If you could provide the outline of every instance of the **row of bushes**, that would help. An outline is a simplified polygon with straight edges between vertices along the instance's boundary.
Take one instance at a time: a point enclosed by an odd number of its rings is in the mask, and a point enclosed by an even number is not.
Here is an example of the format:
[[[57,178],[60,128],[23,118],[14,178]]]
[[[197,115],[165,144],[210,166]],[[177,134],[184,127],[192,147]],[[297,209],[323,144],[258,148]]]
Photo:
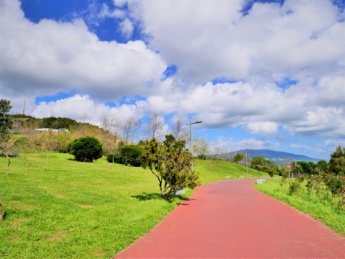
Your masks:
[[[338,209],[345,210],[345,177],[338,176],[326,174],[322,174],[320,175],[300,175],[295,178],[289,182],[289,194],[292,195],[297,193],[302,190],[307,190],[308,195],[315,194],[320,198],[324,200],[328,200],[334,197],[338,202]],[[282,178],[283,184],[286,178]]]
[[[129,144],[123,146],[117,150],[114,154],[111,154],[107,156],[107,161],[111,163],[117,163],[126,165],[130,165],[138,167],[142,165],[142,158],[143,150],[141,146],[139,145]]]

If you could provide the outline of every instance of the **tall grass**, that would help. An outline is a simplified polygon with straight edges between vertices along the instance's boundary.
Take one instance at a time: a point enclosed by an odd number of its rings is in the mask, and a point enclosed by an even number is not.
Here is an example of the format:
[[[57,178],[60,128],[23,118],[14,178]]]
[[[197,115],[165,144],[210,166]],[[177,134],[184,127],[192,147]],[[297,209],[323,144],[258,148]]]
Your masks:
[[[338,207],[338,198],[333,196],[330,192],[325,189],[321,189],[321,194],[314,191],[309,192],[305,186],[305,182],[300,184],[298,188],[295,189],[290,187],[295,185],[292,183],[295,179],[289,179],[284,183],[279,180],[272,180],[268,181],[264,184],[256,185],[257,189],[286,203],[322,222],[340,234],[345,235],[345,211]]]

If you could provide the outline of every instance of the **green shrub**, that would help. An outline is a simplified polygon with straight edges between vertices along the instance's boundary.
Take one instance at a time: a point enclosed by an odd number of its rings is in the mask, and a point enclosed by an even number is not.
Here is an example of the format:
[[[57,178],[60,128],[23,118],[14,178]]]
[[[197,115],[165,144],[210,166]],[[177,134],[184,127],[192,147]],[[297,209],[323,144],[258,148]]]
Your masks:
[[[76,127],[78,122],[69,118],[53,117],[48,117],[42,119],[41,127],[46,128],[52,128],[57,129],[62,128],[71,129]]]
[[[117,150],[114,154],[110,154],[107,158],[108,163],[109,162],[113,162],[126,165],[139,166],[141,166],[142,162],[142,152],[143,154],[142,147],[139,145],[130,144],[122,146],[118,151]]]
[[[345,182],[340,178],[333,176],[327,176],[324,181],[329,190],[334,195],[341,192],[342,189],[345,184]]]
[[[290,184],[289,190],[289,194],[291,195],[297,192],[300,188],[300,182],[294,180],[294,182],[293,180]]]
[[[199,156],[198,154],[198,159],[205,160],[207,159],[207,156],[204,154],[200,154]]]
[[[83,137],[75,140],[70,144],[69,148],[69,152],[74,155],[76,160],[78,161],[85,162],[91,162],[101,157],[102,157],[103,153],[102,146],[101,144],[96,138],[87,136],[88,137]]]
[[[116,163],[123,164],[121,157],[121,155],[119,151],[117,151],[113,154],[109,154],[107,157],[107,161],[111,163]]]
[[[340,210],[344,210],[345,212],[345,186],[343,186],[342,191],[340,194],[339,199],[338,206],[336,207]]]

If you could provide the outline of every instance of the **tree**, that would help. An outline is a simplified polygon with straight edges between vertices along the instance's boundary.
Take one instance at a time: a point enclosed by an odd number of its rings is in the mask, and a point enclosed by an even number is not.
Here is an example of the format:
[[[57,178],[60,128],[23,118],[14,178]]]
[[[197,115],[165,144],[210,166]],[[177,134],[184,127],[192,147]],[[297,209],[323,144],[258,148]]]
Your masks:
[[[331,154],[331,158],[329,164],[329,168],[331,172],[337,175],[345,175],[345,150],[340,146],[338,146],[335,151]]]
[[[279,167],[273,162],[269,160],[268,160],[264,157],[254,157],[251,162],[250,165],[250,167],[259,171],[265,172],[269,174],[272,178],[275,174],[279,174]]]
[[[8,160],[8,165],[6,174],[8,175],[10,162],[10,159],[7,153],[8,149],[7,144],[10,138],[10,130],[12,125],[12,121],[9,115],[10,114],[8,114],[12,107],[11,106],[10,101],[2,99],[0,101],[0,155],[5,154]],[[3,219],[3,207],[1,201],[0,202],[0,221],[4,220]]]
[[[164,142],[159,142],[153,139],[142,142],[143,148],[143,162],[142,166],[145,168],[149,168],[158,181],[161,195],[165,199],[167,199],[178,190],[188,187],[192,189],[199,185],[198,178],[198,174],[192,170],[192,158],[191,154],[185,146],[186,144],[184,140],[178,140],[172,135],[167,135]]]
[[[250,167],[254,169],[259,171],[263,171],[265,167],[266,163],[266,159],[263,157],[253,157],[252,161],[251,159]]]
[[[163,118],[158,115],[158,113],[153,113],[150,120],[148,127],[148,134],[150,138],[157,138],[159,137],[164,126],[164,122]]]
[[[232,158],[234,159],[232,159],[234,163],[238,163],[242,161],[243,161],[243,160],[245,157],[246,156],[242,153],[236,153],[236,155]]]
[[[4,220],[3,219],[3,207],[0,201],[0,221]]]
[[[8,114],[12,107],[10,103],[10,101],[2,99],[0,101],[0,145],[5,143],[9,140],[10,136],[10,131],[12,124],[12,120],[9,114]]]
[[[105,113],[102,118],[102,127],[104,131],[103,132],[103,149],[105,154],[109,154],[112,151],[111,148],[109,148],[111,145],[112,144],[110,139],[107,137],[110,135],[111,123],[107,115]]]
[[[48,117],[42,119],[41,127],[46,128],[52,128],[57,129],[61,128],[72,129],[76,127],[78,122],[69,118],[59,117]]]
[[[173,125],[171,129],[171,133],[176,139],[180,139],[187,140],[188,136],[188,134],[183,128],[184,125],[182,120],[179,118],[178,118]]]
[[[10,135],[10,130],[12,126],[12,120],[9,114],[9,110],[10,111],[12,107],[10,101],[2,99],[0,101],[0,156],[6,156],[7,160],[7,166],[6,175],[9,175],[10,159],[9,152],[18,144],[17,142],[11,143],[9,145]]]
[[[310,161],[299,161],[295,163],[300,166],[298,173],[301,174],[307,174],[309,175],[314,174],[316,166],[317,165]]]
[[[142,162],[142,146],[140,145],[128,144],[123,146],[113,154],[108,155],[107,158],[108,162],[117,163],[128,165],[137,166],[141,166]]]
[[[140,124],[140,120],[134,119],[135,118],[131,118],[127,120],[121,125],[121,132],[123,141],[127,144],[129,142],[134,140],[136,131],[138,128]]]
[[[329,166],[328,162],[324,160],[319,160],[321,161],[318,161],[315,168],[314,169],[315,173],[318,174],[325,174],[329,172]]]
[[[93,162],[91,161],[96,160],[101,157],[102,157],[103,153],[102,146],[101,144],[96,138],[87,136],[88,137],[82,137],[73,141],[70,146],[69,151],[70,153],[74,155],[76,160],[78,161],[85,162]]]
[[[200,138],[194,138],[193,145],[193,155],[198,157],[203,156],[207,156],[209,151],[209,147],[206,139]]]

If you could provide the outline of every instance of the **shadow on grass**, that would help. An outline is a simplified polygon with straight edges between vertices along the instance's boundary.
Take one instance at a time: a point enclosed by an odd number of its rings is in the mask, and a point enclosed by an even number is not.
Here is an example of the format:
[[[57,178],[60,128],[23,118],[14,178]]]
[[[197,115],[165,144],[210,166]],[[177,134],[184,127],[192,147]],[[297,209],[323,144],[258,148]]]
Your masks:
[[[177,196],[173,195],[170,196],[165,199],[159,194],[161,193],[148,193],[144,192],[144,193],[136,195],[134,195],[130,196],[139,200],[139,201],[156,200],[167,200],[165,201],[170,202],[174,201],[174,199],[178,199],[184,201],[190,201],[191,199],[178,195]]]
[[[163,199],[159,193],[148,193],[144,192],[144,193],[136,195],[132,195],[131,197],[135,198],[141,201],[152,200],[159,200]]]
[[[79,161],[74,158],[67,158],[67,160],[80,163],[92,163],[96,161],[97,160],[89,161]]]

